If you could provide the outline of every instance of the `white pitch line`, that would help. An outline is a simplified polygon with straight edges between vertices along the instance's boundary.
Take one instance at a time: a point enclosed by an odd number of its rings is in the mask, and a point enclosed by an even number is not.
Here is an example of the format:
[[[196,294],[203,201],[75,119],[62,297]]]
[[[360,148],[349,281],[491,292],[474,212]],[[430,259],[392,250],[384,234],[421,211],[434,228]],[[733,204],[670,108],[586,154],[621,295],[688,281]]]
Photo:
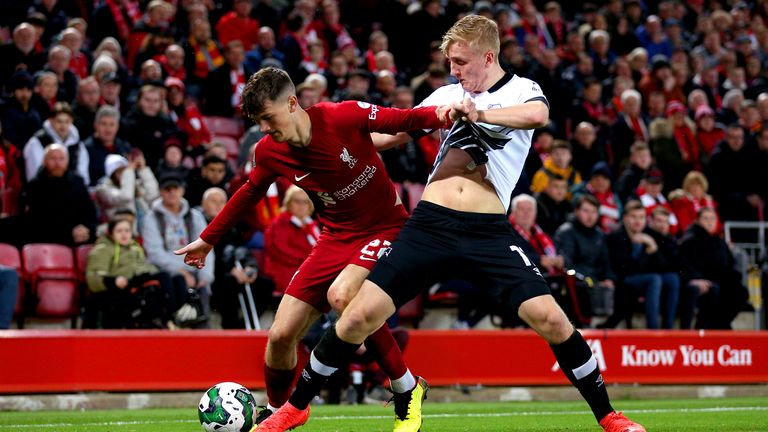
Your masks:
[[[197,420],[159,420],[157,421],[125,421],[82,423],[31,424],[3,426],[12,429],[42,428],[77,427],[100,426],[119,426],[164,424],[197,423]],[[557,415],[584,415],[591,414],[591,411],[529,411],[525,412],[493,413],[447,413],[424,415],[426,419],[433,418],[480,417],[511,417],[544,415],[548,416]],[[743,407],[682,408],[678,409],[644,409],[622,410],[627,413],[698,413],[721,412],[764,411],[768,411],[768,406],[746,406]],[[391,415],[372,415],[368,416],[320,416],[310,417],[315,421],[340,420],[366,420],[391,419]]]

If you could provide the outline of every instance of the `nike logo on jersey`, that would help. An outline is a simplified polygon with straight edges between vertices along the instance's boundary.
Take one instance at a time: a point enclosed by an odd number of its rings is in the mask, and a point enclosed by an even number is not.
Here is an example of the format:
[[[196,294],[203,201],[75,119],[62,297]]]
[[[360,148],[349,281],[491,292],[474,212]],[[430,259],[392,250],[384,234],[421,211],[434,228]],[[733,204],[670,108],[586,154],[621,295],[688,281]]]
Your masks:
[[[308,173],[302,176],[295,175],[295,181],[297,181],[297,182],[302,180],[311,174],[311,172]]]
[[[371,258],[367,257],[363,256],[358,257],[362,260],[369,261],[377,261],[377,259],[373,258]]]

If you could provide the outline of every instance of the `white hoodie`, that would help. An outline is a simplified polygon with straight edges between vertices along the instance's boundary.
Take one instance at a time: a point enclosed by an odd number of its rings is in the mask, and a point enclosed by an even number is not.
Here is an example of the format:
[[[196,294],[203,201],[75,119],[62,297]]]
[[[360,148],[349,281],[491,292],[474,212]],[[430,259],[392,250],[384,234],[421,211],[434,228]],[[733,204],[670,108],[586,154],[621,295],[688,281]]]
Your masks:
[[[54,130],[49,119],[43,123],[43,130],[53,139],[53,143],[61,144],[68,148],[75,145],[81,146],[79,147],[77,166],[75,172],[83,178],[86,185],[90,184],[89,169],[89,154],[84,144],[80,141],[79,132],[75,126],[71,125],[69,131],[65,140],[63,142]],[[27,179],[30,180],[36,176],[43,162],[44,148],[39,139],[34,134],[26,144],[23,151],[25,162]]]

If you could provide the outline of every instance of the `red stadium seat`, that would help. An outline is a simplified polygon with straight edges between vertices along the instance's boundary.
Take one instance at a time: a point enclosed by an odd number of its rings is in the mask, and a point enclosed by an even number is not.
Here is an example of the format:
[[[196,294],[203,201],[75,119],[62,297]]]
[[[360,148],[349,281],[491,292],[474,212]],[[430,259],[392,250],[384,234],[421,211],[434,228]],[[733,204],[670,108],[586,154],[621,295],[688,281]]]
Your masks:
[[[79,314],[78,293],[78,284],[79,280],[72,250],[68,247],[56,244],[27,244],[22,250],[22,256],[24,264],[24,270],[31,284],[31,293],[37,297],[36,315],[43,317],[66,318],[74,318]]]
[[[18,293],[16,303],[14,310],[14,315],[19,316],[22,314],[25,295],[25,290],[24,279],[22,276],[22,269],[20,253],[16,247],[8,244],[0,243],[0,265],[10,267],[15,269],[19,275],[19,280]]]
[[[239,155],[239,141],[232,137],[224,135],[213,135],[211,141],[212,142],[218,142],[224,145],[226,149],[227,153],[227,159],[228,163],[232,166],[234,170],[237,170],[237,162]]]
[[[223,117],[211,116],[206,116],[202,118],[212,136],[218,136],[225,135],[239,140],[244,133],[244,125],[240,120]]]
[[[85,277],[89,254],[95,245],[93,244],[87,244],[78,246],[75,250],[76,266],[80,280],[84,282],[85,281]]]

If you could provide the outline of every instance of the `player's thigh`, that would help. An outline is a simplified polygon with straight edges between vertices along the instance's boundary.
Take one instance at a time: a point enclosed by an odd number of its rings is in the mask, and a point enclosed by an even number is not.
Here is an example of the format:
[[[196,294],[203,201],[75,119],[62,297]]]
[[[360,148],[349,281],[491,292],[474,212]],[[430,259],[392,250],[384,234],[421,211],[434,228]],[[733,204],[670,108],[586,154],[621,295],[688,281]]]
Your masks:
[[[273,343],[294,343],[302,338],[306,333],[309,328],[320,316],[321,312],[311,305],[286,293],[283,297],[278,307],[274,321],[269,331],[269,340]]]
[[[517,316],[521,305],[528,300],[542,296],[547,296],[551,297],[549,287],[536,266],[524,252],[519,245],[522,241],[519,236],[510,231],[498,229],[481,235],[474,235],[472,239],[467,239],[469,246],[465,252],[468,278],[475,282],[478,287],[484,288],[494,301],[493,309],[496,314],[507,316]]]
[[[327,297],[329,287],[346,266],[351,253],[340,246],[342,242],[328,235],[323,235],[315,246],[310,254],[294,275],[287,287],[285,293],[310,305],[320,312],[325,313],[331,309]]]
[[[328,301],[332,308],[338,312],[342,312],[359,291],[370,272],[368,268],[362,267],[356,264],[348,264],[337,277],[331,285],[328,291]]]

